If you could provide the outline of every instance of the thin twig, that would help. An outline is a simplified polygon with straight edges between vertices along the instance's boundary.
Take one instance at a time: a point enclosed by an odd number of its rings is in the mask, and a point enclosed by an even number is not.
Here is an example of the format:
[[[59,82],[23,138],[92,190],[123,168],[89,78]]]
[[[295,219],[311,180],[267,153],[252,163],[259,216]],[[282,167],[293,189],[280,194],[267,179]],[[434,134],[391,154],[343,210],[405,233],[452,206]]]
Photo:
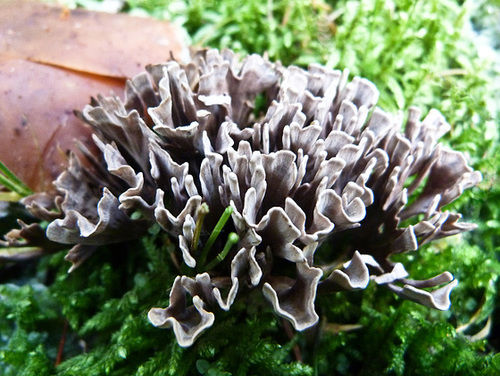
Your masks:
[[[66,339],[68,328],[68,321],[64,320],[62,332],[61,337],[58,348],[57,356],[55,362],[55,366],[57,366],[62,362],[64,347]]]
[[[292,327],[289,322],[285,319],[282,319],[283,325],[285,332],[285,333],[290,340],[293,340],[294,334]],[[294,356],[296,360],[297,361],[302,363],[303,360],[299,346],[295,343],[293,346],[293,350]]]

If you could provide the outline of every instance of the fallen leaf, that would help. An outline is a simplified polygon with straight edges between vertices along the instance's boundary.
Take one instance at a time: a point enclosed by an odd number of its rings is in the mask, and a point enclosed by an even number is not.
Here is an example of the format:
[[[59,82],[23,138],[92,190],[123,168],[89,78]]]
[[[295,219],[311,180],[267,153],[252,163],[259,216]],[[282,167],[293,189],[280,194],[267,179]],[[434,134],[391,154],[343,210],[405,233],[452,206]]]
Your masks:
[[[71,10],[32,1],[0,0],[0,160],[34,191],[44,191],[53,189],[52,182],[66,166],[68,152],[77,150],[74,140],[78,139],[92,149],[89,127],[74,116],[73,110],[83,108],[98,92],[108,96],[112,92],[121,96],[127,79],[144,70],[146,65],[167,60],[171,55],[181,60],[186,51],[178,30],[166,22],[120,14],[97,13],[79,9]]]
[[[90,140],[90,128],[73,115],[73,109],[80,109],[97,93],[109,94],[111,90],[120,93],[124,84],[123,80],[85,74],[23,60],[0,60],[0,80],[2,84],[0,91],[0,160],[26,184],[34,191],[51,190],[51,184],[67,164],[67,156],[71,150],[76,151],[74,139],[78,139],[92,149],[93,145]]]
[[[148,18],[135,17],[124,14],[114,14],[88,11],[81,9],[70,10],[32,1],[0,0],[0,57],[5,58],[18,58],[40,63],[98,75],[121,78],[131,77],[144,70],[146,65],[167,60],[172,55],[181,59],[185,49],[179,30],[169,23]]]

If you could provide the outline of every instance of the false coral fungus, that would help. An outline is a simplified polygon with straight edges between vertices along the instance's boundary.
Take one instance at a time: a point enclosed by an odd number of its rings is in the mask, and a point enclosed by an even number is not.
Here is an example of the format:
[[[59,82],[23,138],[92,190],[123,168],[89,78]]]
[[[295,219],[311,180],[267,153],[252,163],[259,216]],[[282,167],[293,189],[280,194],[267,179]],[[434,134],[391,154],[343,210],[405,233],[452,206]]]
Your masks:
[[[298,331],[310,327],[319,320],[314,305],[317,293],[365,288],[370,279],[387,286],[400,296],[437,309],[448,309],[450,291],[457,283],[448,271],[424,281],[411,280],[402,263],[391,262],[390,255],[415,250],[426,242],[470,230],[475,225],[459,222],[460,216],[442,209],[481,179],[480,173],[472,170],[461,153],[444,148],[437,140],[450,129],[440,112],[432,109],[422,121],[420,110],[411,107],[404,128],[402,114],[392,115],[376,107],[379,92],[370,81],[357,77],[348,83],[348,73],[313,65],[306,70],[274,64],[255,54],[240,61],[231,51],[204,50],[196,53],[190,63],[184,65],[175,61],[153,66],[127,83],[124,103],[117,97],[98,97],[78,115],[93,128],[94,140],[102,154],[100,158],[84,152],[94,168],[84,169],[75,157],[68,168],[55,182],[59,195],[52,201],[39,194],[24,201],[35,216],[50,220],[46,235],[55,244],[75,244],[66,257],[77,266],[99,245],[123,241],[143,234],[151,225],[158,225],[177,242],[177,250],[188,271],[176,278],[170,292],[170,306],[150,309],[148,316],[153,326],[172,327],[180,346],[190,346],[202,332],[213,324],[216,309],[229,310],[237,296],[251,289],[260,289],[278,315],[290,321]]]

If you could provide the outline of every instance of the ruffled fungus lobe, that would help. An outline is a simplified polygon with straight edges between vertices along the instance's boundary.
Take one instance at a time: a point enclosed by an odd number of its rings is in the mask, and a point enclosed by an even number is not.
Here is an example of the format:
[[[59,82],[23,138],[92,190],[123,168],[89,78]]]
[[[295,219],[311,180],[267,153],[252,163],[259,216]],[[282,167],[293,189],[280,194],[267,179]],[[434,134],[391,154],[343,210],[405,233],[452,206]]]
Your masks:
[[[423,243],[472,229],[475,225],[458,222],[461,216],[441,209],[482,178],[466,164],[464,156],[436,142],[449,128],[442,115],[433,109],[422,121],[419,110],[411,108],[403,131],[401,114],[394,116],[374,107],[380,95],[373,83],[358,77],[347,83],[348,73],[313,65],[306,70],[272,64],[256,54],[239,61],[230,51],[199,51],[186,66],[173,61],[151,67],[127,83],[125,103],[117,97],[97,97],[79,116],[93,128],[95,142],[102,153],[102,160],[92,159],[96,172],[84,170],[76,158],[55,183],[61,195],[55,202],[61,214],[48,225],[47,238],[56,243],[77,244],[67,256],[77,266],[100,244],[118,242],[139,235],[155,222],[178,243],[178,253],[191,272],[177,277],[171,290],[169,307],[151,309],[148,318],[156,327],[172,327],[180,345],[189,347],[204,330],[213,324],[216,309],[229,310],[237,296],[250,289],[260,288],[278,315],[290,321],[298,331],[310,327],[319,320],[314,307],[316,293],[365,288],[371,278],[403,297],[437,309],[448,309],[450,290],[457,284],[449,272],[424,281],[410,280],[402,264],[389,261],[392,254],[415,250]],[[28,207],[38,216],[55,215],[35,196],[30,198]]]

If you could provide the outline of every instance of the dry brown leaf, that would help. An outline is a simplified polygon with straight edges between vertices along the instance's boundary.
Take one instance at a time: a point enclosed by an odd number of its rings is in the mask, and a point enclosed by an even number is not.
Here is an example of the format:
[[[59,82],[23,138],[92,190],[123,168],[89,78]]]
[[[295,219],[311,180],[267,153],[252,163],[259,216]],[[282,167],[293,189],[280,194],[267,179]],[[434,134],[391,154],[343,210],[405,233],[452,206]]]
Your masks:
[[[82,108],[96,92],[109,94],[110,90],[122,91],[123,80],[90,75],[61,69],[46,65],[15,59],[17,60],[0,60],[0,79],[2,83],[0,94],[0,160],[33,190],[40,191],[50,188],[51,183],[66,165],[68,151],[76,149],[73,140],[76,138],[90,145],[90,128],[74,116],[73,109]]]
[[[179,32],[172,24],[147,18],[134,17],[124,14],[113,14],[87,11],[80,9],[70,10],[32,1],[0,0],[0,55],[4,58],[19,58],[36,62],[99,75],[122,78],[132,77],[142,71],[147,64],[156,63],[166,60],[172,54],[177,58],[181,58],[184,48]]]
[[[155,20],[128,16],[67,9],[30,1],[0,0],[0,160],[33,190],[40,191],[53,189],[51,183],[66,165],[68,151],[76,149],[74,138],[90,145],[88,127],[74,116],[73,109],[82,109],[98,92],[108,96],[111,90],[121,95],[126,79],[144,70],[145,65],[164,61],[172,55],[180,59],[185,50],[179,33],[171,24]]]

